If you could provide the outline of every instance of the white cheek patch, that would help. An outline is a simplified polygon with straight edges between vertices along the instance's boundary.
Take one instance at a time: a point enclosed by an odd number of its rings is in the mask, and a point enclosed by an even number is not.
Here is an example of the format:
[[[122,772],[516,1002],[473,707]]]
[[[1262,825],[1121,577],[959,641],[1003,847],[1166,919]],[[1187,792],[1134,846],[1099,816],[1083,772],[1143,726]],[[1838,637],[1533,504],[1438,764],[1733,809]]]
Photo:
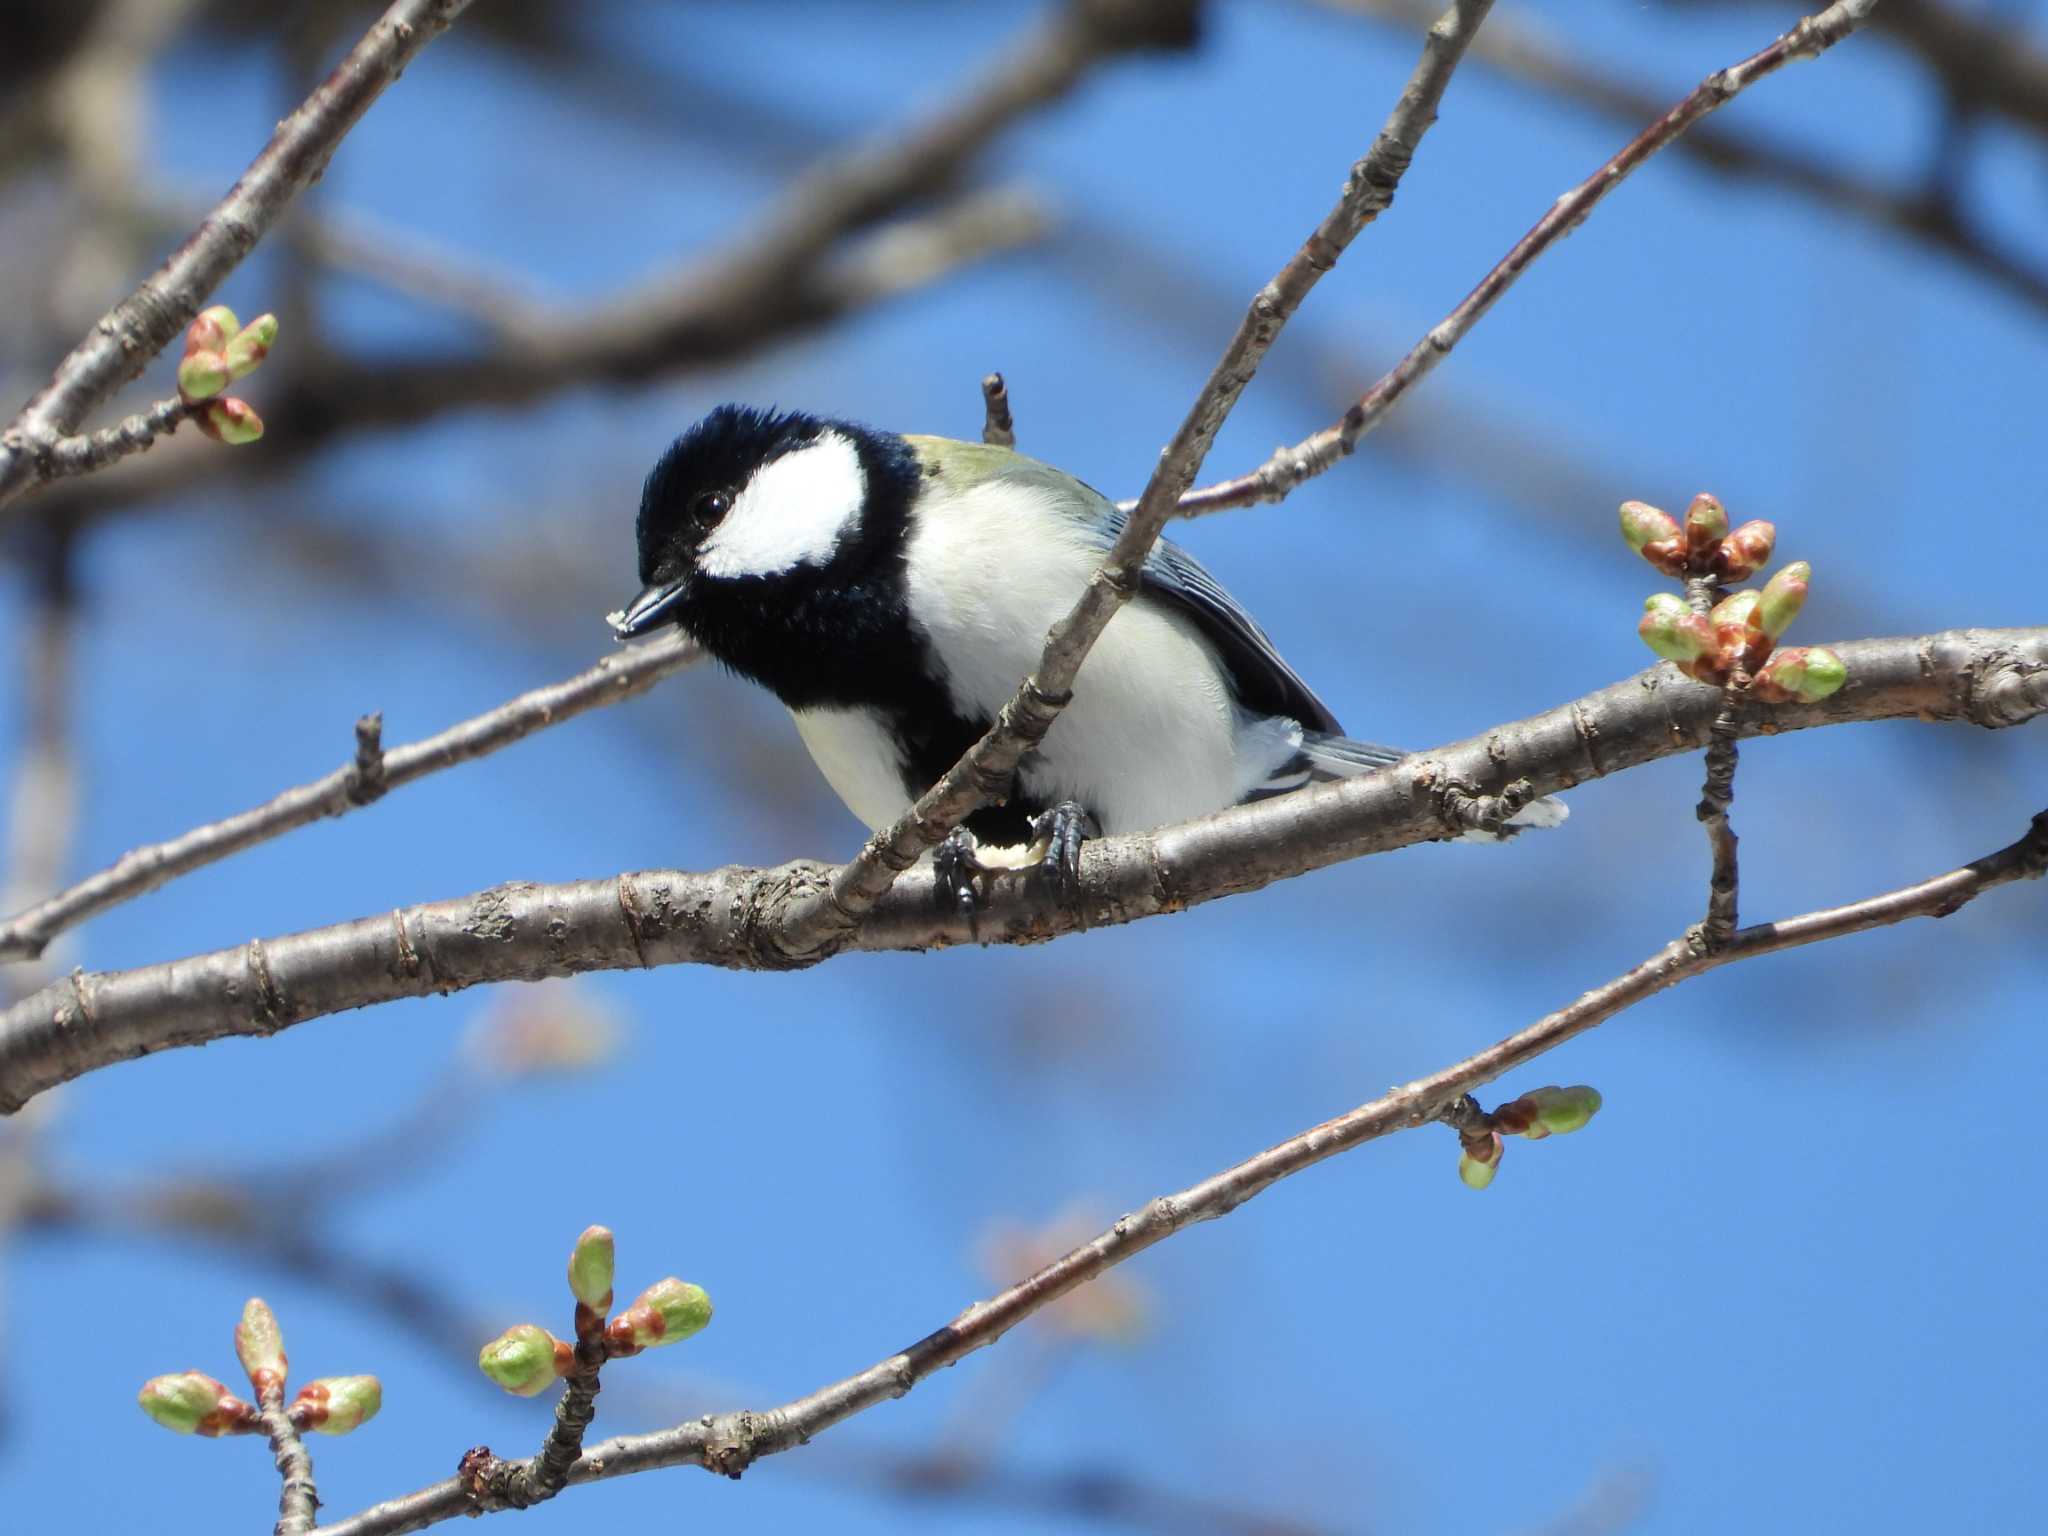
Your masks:
[[[783,573],[802,563],[824,564],[856,523],[865,497],[865,475],[853,442],[840,433],[827,431],[810,444],[778,457],[758,472],[740,492],[730,512],[699,549],[698,567],[712,577],[765,576]]]

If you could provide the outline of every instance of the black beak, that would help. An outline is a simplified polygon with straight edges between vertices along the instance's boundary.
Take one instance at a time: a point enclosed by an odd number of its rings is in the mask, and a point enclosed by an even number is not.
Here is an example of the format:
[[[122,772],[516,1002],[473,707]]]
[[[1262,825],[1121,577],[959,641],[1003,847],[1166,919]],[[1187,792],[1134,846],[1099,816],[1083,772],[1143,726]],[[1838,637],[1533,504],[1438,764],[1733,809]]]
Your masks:
[[[686,593],[687,581],[679,580],[646,587],[624,610],[614,612],[606,616],[616,636],[621,639],[642,635],[673,620],[672,616]]]

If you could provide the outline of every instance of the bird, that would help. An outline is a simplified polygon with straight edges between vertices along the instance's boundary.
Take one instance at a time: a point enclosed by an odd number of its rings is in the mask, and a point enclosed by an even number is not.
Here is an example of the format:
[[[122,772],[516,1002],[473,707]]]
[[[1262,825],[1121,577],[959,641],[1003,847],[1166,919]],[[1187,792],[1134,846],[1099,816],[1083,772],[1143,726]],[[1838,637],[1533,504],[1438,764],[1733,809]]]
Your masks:
[[[894,432],[803,412],[722,404],[672,441],[646,478],[636,521],[639,595],[607,618],[620,640],[677,625],[721,664],[777,696],[830,787],[870,830],[889,827],[981,737],[1039,659],[1048,629],[1069,610],[1125,525],[1125,513],[1083,481],[1005,446]],[[1039,864],[1070,893],[1078,890],[1080,845],[1089,837],[1142,831],[1395,763],[1403,751],[1350,738],[1251,616],[1185,549],[1159,539],[1144,562],[1135,594],[1109,622],[1080,669],[1069,701],[1039,746],[1020,762],[1007,798],[974,811],[938,851],[937,900],[974,915],[977,876]],[[1567,814],[1561,802],[1541,798],[1522,808],[1504,830],[1557,825]]]

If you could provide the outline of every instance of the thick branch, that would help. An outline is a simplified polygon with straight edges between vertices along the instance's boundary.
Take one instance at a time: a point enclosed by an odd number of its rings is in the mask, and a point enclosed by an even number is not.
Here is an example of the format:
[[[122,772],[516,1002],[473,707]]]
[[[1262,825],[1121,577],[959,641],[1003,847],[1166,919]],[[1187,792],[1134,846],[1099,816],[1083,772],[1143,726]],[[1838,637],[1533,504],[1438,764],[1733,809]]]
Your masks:
[[[422,740],[385,752],[374,745],[382,723],[371,716],[358,723],[358,750],[354,760],[319,779],[284,792],[265,804],[162,842],[132,850],[98,873],[20,913],[0,927],[0,961],[34,957],[58,934],[96,914],[235,853],[322,818],[343,815],[382,796],[388,790],[506,747],[535,731],[598,707],[642,693],[662,678],[696,661],[702,653],[686,638],[674,635],[609,656],[573,678],[526,693],[499,707]]]
[[[1051,628],[1038,665],[980,740],[890,828],[876,834],[819,896],[805,898],[780,936],[792,960],[844,942],[903,872],[980,806],[1005,795],[1020,760],[1040,743],[1066,704],[1081,666],[1102,630],[1137,589],[1141,565],[1200,468],[1214,438],[1286,322],[1361,230],[1389,206],[1463,53],[1490,9],[1493,0],[1457,0],[1427,34],[1421,59],[1368,153],[1353,166],[1336,204],[1279,273],[1257,294],[1159,462],[1114,545],[1071,611]]]
[[[432,39],[448,28],[470,0],[397,0],[325,81],[277,129],[267,146],[188,240],[129,297],[101,318],[0,438],[0,507],[36,484],[41,453],[53,443],[76,433],[85,416],[133,378],[190,323],[216,287],[253,249],[297,192],[320,176],[342,139],[379,95]]]
[[[236,1035],[262,1035],[341,1010],[487,983],[686,962],[741,968],[791,967],[788,929],[829,884],[831,867],[798,862],[772,869],[729,868],[702,874],[657,871],[550,886],[517,884],[136,970],[69,977],[0,1013],[0,1112],[13,1112],[48,1087],[134,1055]],[[999,880],[982,907],[977,934],[934,901],[928,869],[903,879],[854,935],[809,957],[814,962],[839,949],[908,950],[972,941],[1022,943],[1172,912],[1339,862],[1448,835],[1446,796],[1524,779],[1542,794],[1705,745],[1722,695],[1661,665],[1573,702],[1373,773],[1224,811],[1185,825],[1095,841],[1083,852],[1080,899],[1070,906],[1028,877]],[[2048,627],[1842,643],[1834,647],[1849,668],[1849,685],[1822,704],[1754,710],[1739,726],[1752,735],[1869,719],[1959,720],[1986,726],[2015,725],[2048,713]]]
[[[1562,196],[1461,302],[1330,427],[1277,452],[1253,472],[1182,496],[1177,512],[1184,518],[1284,498],[1303,482],[1326,471],[1350,453],[1406,393],[1441,362],[1537,257],[1580,224],[1614,187],[1693,124],[1753,84],[1794,60],[1815,57],[1859,28],[1878,0],[1842,0],[1806,19],[1749,59],[1713,74],[1585,180]]]
[[[935,1332],[861,1372],[773,1410],[715,1415],[655,1433],[615,1438],[594,1447],[568,1474],[570,1483],[590,1482],[669,1466],[696,1465],[736,1478],[761,1457],[789,1450],[862,1411],[908,1393],[925,1378],[988,1345],[1059,1297],[1191,1225],[1226,1215],[1281,1180],[1362,1144],[1436,1120],[1464,1095],[1665,989],[1725,964],[1921,917],[1946,916],[1992,888],[2048,872],[2048,812],[2041,813],[2020,841],[1948,874],[1865,901],[1739,931],[1722,950],[1708,953],[1680,937],[1626,973],[1477,1054],[1306,1131],[1180,1192],[1154,1199],[1090,1241],[997,1295],[970,1307]],[[465,1483],[452,1479],[324,1528],[334,1536],[399,1536],[475,1510]]]

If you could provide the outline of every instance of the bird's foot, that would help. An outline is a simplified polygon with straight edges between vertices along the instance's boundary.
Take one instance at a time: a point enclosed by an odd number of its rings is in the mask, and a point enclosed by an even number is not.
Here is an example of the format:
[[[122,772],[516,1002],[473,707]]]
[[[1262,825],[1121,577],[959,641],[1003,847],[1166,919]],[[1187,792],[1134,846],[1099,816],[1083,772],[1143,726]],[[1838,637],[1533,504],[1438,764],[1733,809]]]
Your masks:
[[[1099,825],[1087,810],[1074,801],[1064,801],[1032,819],[1030,825],[1033,841],[1031,846],[1044,877],[1053,881],[1063,905],[1078,909],[1081,897],[1080,854],[1085,839],[1101,835]]]
[[[965,918],[972,936],[978,938],[978,919],[980,900],[975,881],[986,869],[979,857],[977,838],[964,827],[956,827],[934,851],[934,899],[941,912]]]
[[[1023,845],[983,847],[969,830],[957,827],[934,851],[934,898],[941,911],[966,920],[971,936],[979,941],[978,920],[984,896],[983,878],[1012,871],[1037,869],[1042,879],[1050,880],[1062,905],[1077,909],[1080,897],[1080,852],[1085,839],[1099,835],[1099,823],[1078,803],[1067,801],[1030,819],[1031,842]]]

